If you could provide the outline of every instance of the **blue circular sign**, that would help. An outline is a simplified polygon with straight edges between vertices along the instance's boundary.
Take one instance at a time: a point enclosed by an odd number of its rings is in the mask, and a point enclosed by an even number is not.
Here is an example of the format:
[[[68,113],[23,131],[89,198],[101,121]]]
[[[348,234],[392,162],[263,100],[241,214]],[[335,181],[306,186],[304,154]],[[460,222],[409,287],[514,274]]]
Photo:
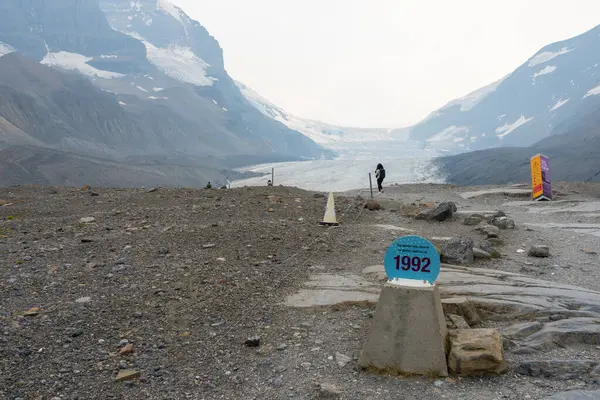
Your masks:
[[[413,280],[426,281],[433,285],[440,272],[440,257],[434,245],[424,238],[417,236],[405,236],[394,241],[385,254],[384,264],[386,273],[389,280],[398,279],[409,279]]]

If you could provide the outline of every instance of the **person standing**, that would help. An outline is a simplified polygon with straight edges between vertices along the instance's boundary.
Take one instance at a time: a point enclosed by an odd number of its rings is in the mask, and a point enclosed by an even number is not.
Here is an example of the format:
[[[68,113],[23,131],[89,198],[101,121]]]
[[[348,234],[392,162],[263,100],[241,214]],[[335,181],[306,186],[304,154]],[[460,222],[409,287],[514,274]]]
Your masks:
[[[383,189],[382,184],[384,180],[386,175],[385,170],[381,163],[378,163],[375,172],[375,176],[377,180],[378,190],[381,193],[383,193]]]

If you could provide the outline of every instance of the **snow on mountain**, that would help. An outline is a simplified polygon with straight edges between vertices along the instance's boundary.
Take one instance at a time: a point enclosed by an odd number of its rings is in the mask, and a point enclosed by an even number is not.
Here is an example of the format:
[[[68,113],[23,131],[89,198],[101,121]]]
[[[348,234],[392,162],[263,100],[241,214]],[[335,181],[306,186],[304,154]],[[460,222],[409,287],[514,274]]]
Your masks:
[[[0,57],[7,54],[14,52],[15,52],[15,49],[10,45],[1,41],[0,42]]]
[[[316,142],[329,148],[337,150],[343,150],[352,143],[398,140],[402,141],[408,139],[406,129],[365,128],[345,127],[337,126],[304,118],[297,117],[288,113],[241,82],[236,82],[242,93],[249,102],[256,108],[265,115],[273,119],[282,123],[292,129],[302,133]]]
[[[188,47],[171,46],[168,48],[158,48],[143,39],[143,42],[146,47],[148,60],[160,70],[166,74],[182,82],[188,83],[199,86],[211,86],[216,78],[212,78],[207,75],[208,64],[201,59]]]
[[[450,102],[438,110],[434,111],[424,120],[409,129],[411,138],[424,141],[440,150],[457,153],[494,147],[515,146],[528,146],[551,135],[557,126],[577,113],[600,105],[600,69],[600,25],[582,35],[544,47],[518,68],[500,80],[459,99]]]
[[[76,71],[91,78],[99,78],[108,79],[121,78],[125,76],[124,74],[108,71],[98,69],[87,63],[93,59],[93,57],[87,57],[83,55],[64,51],[56,52],[55,53],[49,52],[41,62],[42,64],[66,70]]]
[[[542,51],[537,54],[529,60],[528,65],[529,67],[533,67],[547,62],[561,55],[567,54],[573,50],[573,48],[570,49],[566,47],[564,47],[559,50],[555,52],[549,51]]]

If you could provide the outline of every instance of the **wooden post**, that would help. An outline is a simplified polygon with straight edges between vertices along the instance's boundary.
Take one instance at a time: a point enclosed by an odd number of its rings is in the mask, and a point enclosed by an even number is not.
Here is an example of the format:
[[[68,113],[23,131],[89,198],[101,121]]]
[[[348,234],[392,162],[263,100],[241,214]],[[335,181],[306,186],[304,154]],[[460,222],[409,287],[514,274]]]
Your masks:
[[[271,182],[274,187],[274,168],[272,168],[272,177]]]
[[[371,173],[369,173],[369,178],[370,190],[371,200],[373,197],[373,191],[372,182]]]

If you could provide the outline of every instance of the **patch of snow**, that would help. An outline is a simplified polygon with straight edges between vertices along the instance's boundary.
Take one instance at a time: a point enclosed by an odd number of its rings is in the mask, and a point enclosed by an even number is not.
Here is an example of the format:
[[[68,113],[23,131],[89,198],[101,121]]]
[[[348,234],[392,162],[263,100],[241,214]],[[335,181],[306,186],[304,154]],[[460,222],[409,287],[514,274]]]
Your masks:
[[[212,99],[213,103],[216,105],[218,105],[218,102],[214,99]]]
[[[131,1],[130,4],[130,8],[133,10],[141,11],[142,7],[142,6],[139,0],[135,0],[137,1]]]
[[[144,88],[138,85],[137,87],[136,85],[136,88],[144,92],[148,92],[149,91]]]
[[[524,117],[526,116],[521,115],[520,118],[511,124],[505,123],[505,125],[501,127],[498,127],[495,131],[500,139],[509,134],[521,126],[530,121],[533,120],[533,117],[529,118]]]
[[[507,114],[503,114],[497,117],[498,122],[499,121],[507,116],[505,115]]]
[[[539,76],[545,75],[553,72],[558,68],[555,66],[546,66],[546,67],[539,71],[535,73],[534,73],[532,77],[534,81]]]
[[[16,52],[15,48],[8,44],[1,41],[0,42],[0,57],[10,53]]]
[[[82,74],[91,77],[96,77],[106,79],[122,78],[125,75],[109,71],[104,71],[93,67],[86,63],[93,59],[80,54],[61,51],[57,53],[48,53],[41,62],[42,64],[68,70],[77,71]]]
[[[588,91],[584,97],[583,97],[584,99],[590,96],[600,95],[600,86],[598,86]]]
[[[122,105],[127,105],[127,104],[121,101],[119,101],[119,104]]]
[[[452,101],[445,105],[442,109],[443,109],[457,105],[460,105],[460,110],[464,112],[472,109],[485,98],[492,93],[496,91],[499,86],[509,75],[507,75],[501,79],[491,84],[477,90],[461,98]]]
[[[550,111],[554,111],[561,107],[565,104],[571,99],[569,98],[565,99],[567,100],[561,100],[556,103],[551,109]]]
[[[458,127],[456,126],[452,126],[445,129],[426,140],[429,142],[438,142],[447,141],[451,140],[455,142],[457,141],[457,135],[463,134],[462,141],[465,137],[469,130],[467,127],[463,126]]]
[[[108,59],[117,58],[119,57],[116,55],[101,55],[100,58],[104,59]]]
[[[531,67],[548,62],[558,56],[566,54],[575,49],[571,48],[564,47],[557,52],[544,51],[538,54],[533,57],[529,60],[528,66]]]
[[[264,115],[285,125],[289,128],[303,134],[322,146],[338,151],[340,158],[362,158],[368,153],[370,158],[374,152],[379,153],[383,147],[390,151],[397,152],[399,147],[405,149],[410,141],[410,134],[408,129],[375,129],[344,127],[336,126],[321,122],[294,116],[286,112],[241,82],[236,82],[236,84],[248,102]],[[380,144],[384,141],[389,142],[384,145]]]
[[[153,90],[155,92],[159,92],[164,90],[164,88],[154,87]]]
[[[222,110],[226,112],[228,111],[228,109],[224,107],[222,107]]]
[[[164,11],[167,14],[171,16],[180,22],[182,22],[182,19],[181,10],[170,2],[171,1],[165,0],[157,0],[157,9]]]
[[[168,100],[168,97],[162,97],[150,96],[147,98],[154,100]]]
[[[171,77],[183,82],[199,86],[212,86],[214,79],[207,76],[207,69],[210,65],[205,62],[194,54],[190,48],[177,46],[171,46],[168,48],[158,48],[142,39],[146,47],[148,60],[160,70]]]

